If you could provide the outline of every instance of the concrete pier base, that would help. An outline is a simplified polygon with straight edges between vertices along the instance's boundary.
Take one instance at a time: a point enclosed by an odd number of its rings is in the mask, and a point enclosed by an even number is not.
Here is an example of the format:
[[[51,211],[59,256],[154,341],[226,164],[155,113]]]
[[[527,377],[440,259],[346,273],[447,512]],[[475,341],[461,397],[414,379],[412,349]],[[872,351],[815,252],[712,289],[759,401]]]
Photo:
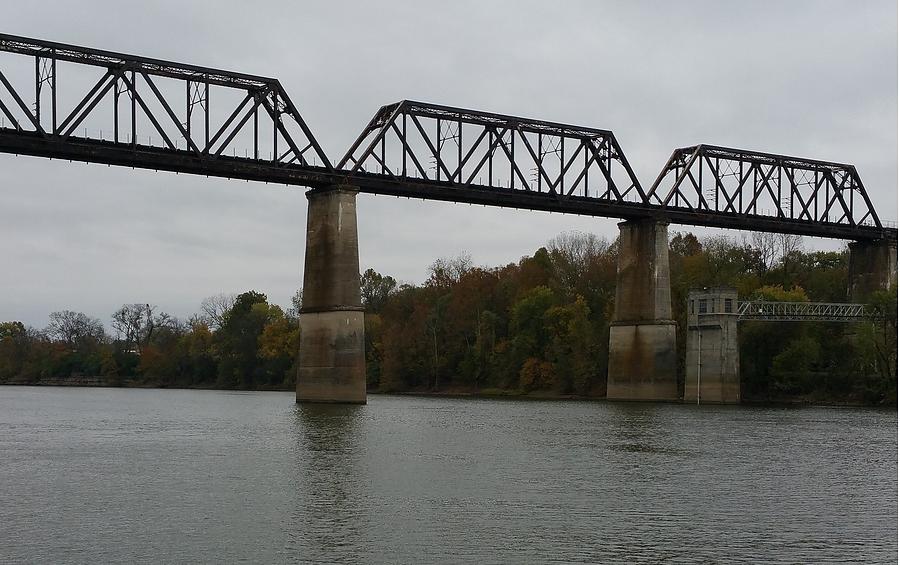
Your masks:
[[[675,347],[676,325],[674,321],[659,321],[647,323],[616,323],[610,327],[609,365],[607,388],[607,398],[620,400],[665,401],[677,400],[678,396],[676,376],[677,359]]]
[[[619,253],[615,310],[610,330],[607,398],[619,400],[654,401],[670,401],[679,399],[677,383],[676,324],[672,319],[668,251],[667,224],[652,220],[620,222]]]
[[[888,290],[891,285],[897,283],[897,262],[898,250],[896,242],[880,241],[857,241],[849,244],[850,251],[849,270],[849,297],[851,302],[861,303],[866,301],[871,293],[878,290]]]
[[[309,312],[300,314],[301,334],[301,355],[297,386],[297,402],[325,402],[366,403],[363,311],[330,311],[326,312]]]
[[[366,389],[364,334],[364,317],[360,294],[357,221],[356,216],[356,191],[353,187],[340,186],[325,190],[308,191],[308,211],[302,309],[299,314],[301,335],[296,392],[297,402],[366,403]]]

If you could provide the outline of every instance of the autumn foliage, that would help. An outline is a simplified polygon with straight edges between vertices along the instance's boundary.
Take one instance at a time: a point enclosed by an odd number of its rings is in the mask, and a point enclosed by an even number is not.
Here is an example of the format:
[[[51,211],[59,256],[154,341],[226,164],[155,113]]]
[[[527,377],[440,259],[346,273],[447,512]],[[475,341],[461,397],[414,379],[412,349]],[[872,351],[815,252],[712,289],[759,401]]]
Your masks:
[[[423,284],[402,284],[369,268],[360,277],[365,316],[367,382],[371,391],[399,391],[591,396],[605,395],[609,331],[615,297],[617,244],[589,234],[564,233],[515,263],[494,267],[475,266],[468,255],[434,261]],[[293,388],[300,336],[298,317],[303,295],[298,292],[288,309],[269,303],[265,294],[250,291],[237,295],[215,295],[204,300],[199,313],[182,321],[149,304],[125,304],[110,317],[110,333],[100,320],[70,310],[52,313],[49,325],[40,331],[15,321],[0,323],[0,382],[55,382],[84,375],[101,375],[108,384],[262,389]],[[872,309],[883,314],[876,322],[851,324],[742,322],[740,336],[743,398],[883,402],[896,399],[897,335],[897,288],[872,295]],[[691,287],[734,286],[742,299],[846,302],[848,251],[804,251],[799,237],[752,233],[740,239],[717,237],[699,239],[690,233],[675,233],[670,241],[673,318],[679,323],[678,356],[683,359],[686,294]]]

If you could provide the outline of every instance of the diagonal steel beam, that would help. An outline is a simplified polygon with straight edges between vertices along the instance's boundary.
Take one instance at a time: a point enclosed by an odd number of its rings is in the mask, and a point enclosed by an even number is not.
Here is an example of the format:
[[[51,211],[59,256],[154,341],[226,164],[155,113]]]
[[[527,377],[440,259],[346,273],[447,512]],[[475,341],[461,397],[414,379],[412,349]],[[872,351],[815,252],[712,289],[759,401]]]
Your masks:
[[[12,96],[19,107],[29,120],[38,132],[43,134],[45,133],[41,125],[37,120],[33,113],[29,110],[27,106],[9,82],[4,74],[0,70],[0,80]]]
[[[82,109],[102,87],[106,81],[115,74],[111,69],[98,80],[88,92],[79,102],[67,117],[52,131],[56,134],[67,129],[69,123],[79,115]]]
[[[230,134],[226,137],[214,154],[216,156],[220,156],[223,152],[242,129],[244,126],[254,114],[255,110],[259,107],[263,100],[265,95],[258,93],[254,95],[254,102],[244,115],[231,130]],[[277,161],[281,161],[284,157],[284,155],[277,157]]]
[[[147,117],[170,149],[176,149],[175,145],[171,140],[164,130],[161,125],[143,99],[137,90],[136,84],[129,80],[125,74],[120,72],[119,77],[129,88],[134,99],[141,107]]]
[[[75,130],[87,117],[90,113],[104,97],[110,89],[116,85],[116,79],[115,75],[109,75],[109,79],[104,87],[94,93],[91,102],[82,108],[78,116],[68,126],[68,128],[59,128],[58,133],[63,139],[67,139]]]
[[[423,179],[427,179],[428,176],[426,171],[408,144],[406,138],[394,122],[391,122],[392,129],[398,137],[403,148],[405,154],[410,157]]]
[[[235,119],[240,113],[246,104],[250,101],[254,100],[254,92],[248,91],[247,95],[242,100],[209,141],[204,148],[203,153],[207,155],[218,140],[227,130]]]
[[[13,125],[17,130],[22,130],[21,126],[14,116],[0,98],[0,108]]]
[[[172,121],[181,133],[185,140],[187,146],[194,150],[196,154],[200,155],[201,151],[195,144],[186,130],[182,125],[172,109],[148,74],[142,71],[140,73],[145,80]]]

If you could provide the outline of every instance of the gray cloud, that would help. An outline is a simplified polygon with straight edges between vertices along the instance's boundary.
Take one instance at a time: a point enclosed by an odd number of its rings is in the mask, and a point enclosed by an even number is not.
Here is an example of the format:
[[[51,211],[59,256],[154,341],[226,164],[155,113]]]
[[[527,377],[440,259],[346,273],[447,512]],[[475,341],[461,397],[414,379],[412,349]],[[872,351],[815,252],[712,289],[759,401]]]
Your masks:
[[[897,219],[897,5],[890,1],[848,2],[570,2],[563,4],[528,2],[269,2],[264,9],[247,2],[44,2],[6,7],[4,32],[279,77],[333,161],[338,159],[379,105],[406,98],[613,129],[642,181],[649,185],[673,148],[704,142],[856,163],[882,218]],[[18,319],[41,326],[52,309],[73,308],[104,319],[123,302],[150,301],[177,315],[191,314],[205,295],[255,288],[284,305],[300,282],[307,205],[302,190],[260,184],[0,155],[0,254],[4,261],[0,319]],[[615,237],[616,221],[362,195],[359,202],[361,264],[409,281],[421,281],[432,259],[469,250],[476,263],[492,265],[516,260],[563,230],[575,229]],[[809,240],[809,246],[836,248],[841,242]]]

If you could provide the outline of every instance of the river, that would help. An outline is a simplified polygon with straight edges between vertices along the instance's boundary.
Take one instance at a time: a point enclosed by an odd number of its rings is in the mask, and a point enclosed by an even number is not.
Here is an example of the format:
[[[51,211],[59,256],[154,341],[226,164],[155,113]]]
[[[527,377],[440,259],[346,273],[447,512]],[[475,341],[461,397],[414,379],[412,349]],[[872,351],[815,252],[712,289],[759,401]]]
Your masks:
[[[897,411],[853,408],[720,407],[599,402],[454,399],[371,395],[367,406],[297,406],[291,393],[0,386],[0,562],[5,563],[283,563],[338,563],[805,562],[897,562]]]

